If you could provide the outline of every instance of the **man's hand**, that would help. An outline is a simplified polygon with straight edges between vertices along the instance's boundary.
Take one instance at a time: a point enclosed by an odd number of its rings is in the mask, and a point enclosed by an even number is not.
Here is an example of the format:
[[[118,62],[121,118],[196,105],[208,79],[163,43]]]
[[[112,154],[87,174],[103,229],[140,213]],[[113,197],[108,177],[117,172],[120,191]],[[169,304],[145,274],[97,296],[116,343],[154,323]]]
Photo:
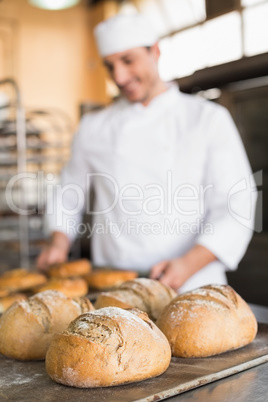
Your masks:
[[[170,260],[160,262],[152,267],[150,277],[153,279],[159,279],[162,283],[171,287],[176,290],[181,287],[186,280],[190,277],[190,270],[183,258],[178,258]]]
[[[153,266],[150,274],[150,278],[155,279],[159,279],[163,283],[177,290],[195,273],[211,262],[216,260],[216,256],[210,251],[204,247],[200,245],[196,245],[186,254],[184,256],[170,260],[163,261]]]
[[[50,265],[57,263],[61,263],[66,261],[68,257],[69,247],[70,249],[70,243],[68,237],[64,234],[60,232],[53,232],[51,243],[44,248],[41,253],[37,259],[36,264],[37,268],[41,270],[47,270]]]

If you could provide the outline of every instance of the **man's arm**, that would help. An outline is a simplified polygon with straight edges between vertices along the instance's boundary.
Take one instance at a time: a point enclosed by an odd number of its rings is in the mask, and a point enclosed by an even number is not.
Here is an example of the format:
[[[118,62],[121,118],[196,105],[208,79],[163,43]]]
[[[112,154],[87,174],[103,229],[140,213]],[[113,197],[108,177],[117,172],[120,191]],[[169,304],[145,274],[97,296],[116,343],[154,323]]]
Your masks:
[[[60,232],[53,232],[52,234],[50,243],[43,249],[36,262],[37,268],[41,270],[45,270],[52,264],[65,262],[67,260],[70,247],[70,241],[68,237],[64,233]]]
[[[67,260],[70,247],[77,234],[77,227],[81,221],[84,208],[86,194],[89,192],[89,184],[87,180],[87,175],[90,171],[87,152],[85,145],[88,140],[88,116],[85,116],[82,120],[78,131],[73,140],[70,160],[64,168],[61,175],[61,181],[60,185],[55,186],[52,196],[48,198],[48,203],[46,211],[46,221],[48,229],[51,234],[51,239],[49,245],[43,249],[36,262],[38,268],[45,271],[49,265],[63,262]]]
[[[150,277],[153,279],[159,279],[163,283],[175,289],[176,290],[182,286],[190,277],[207,265],[212,262],[216,260],[215,255],[209,250],[203,246],[199,245],[195,245],[188,253],[179,258],[176,258],[171,260],[163,261],[153,266],[150,273]]]
[[[227,269],[235,269],[243,256],[252,236],[254,225],[254,215],[257,196],[251,170],[240,136],[230,115],[225,109],[218,109],[218,112],[214,114],[211,126],[207,128],[208,140],[207,168],[204,185],[212,185],[212,189],[206,201],[205,222],[209,223],[213,229],[213,233],[200,233],[196,240],[196,245],[185,255],[175,259],[161,262],[152,268],[151,277],[155,278],[160,277],[161,281],[177,289],[199,270],[215,260],[220,260]]]

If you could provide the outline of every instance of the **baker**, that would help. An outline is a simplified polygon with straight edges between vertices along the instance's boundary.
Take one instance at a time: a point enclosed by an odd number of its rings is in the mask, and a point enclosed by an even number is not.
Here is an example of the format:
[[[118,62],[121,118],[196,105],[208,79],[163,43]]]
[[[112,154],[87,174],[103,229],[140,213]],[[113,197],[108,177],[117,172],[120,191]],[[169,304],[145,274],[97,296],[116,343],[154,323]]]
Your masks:
[[[37,261],[39,269],[46,269],[48,265],[66,260],[72,242],[78,234],[87,229],[81,222],[84,209],[92,215],[92,223],[86,234],[90,239],[93,264],[97,266],[112,266],[124,269],[135,269],[160,280],[181,292],[210,283],[226,284],[225,270],[234,270],[245,253],[252,235],[256,194],[250,166],[238,132],[227,110],[217,104],[180,92],[177,85],[163,82],[158,74],[158,61],[160,54],[155,31],[149,24],[145,17],[137,14],[132,16],[119,15],[99,24],[95,30],[96,41],[103,62],[120,91],[121,97],[103,110],[85,115],[82,119],[74,140],[70,161],[62,171],[61,186],[54,192],[53,205],[49,207],[47,213],[48,225],[51,232],[51,244],[42,251]],[[92,189],[94,193],[94,202],[89,205],[86,195]]]

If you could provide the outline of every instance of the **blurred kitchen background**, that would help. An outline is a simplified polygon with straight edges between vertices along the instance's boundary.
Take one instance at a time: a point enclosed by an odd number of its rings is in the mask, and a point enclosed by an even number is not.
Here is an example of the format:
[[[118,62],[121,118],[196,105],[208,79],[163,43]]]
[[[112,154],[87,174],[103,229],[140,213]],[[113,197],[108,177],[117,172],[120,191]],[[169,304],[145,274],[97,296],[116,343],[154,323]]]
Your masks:
[[[53,185],[58,182],[61,169],[68,159],[72,137],[82,114],[104,106],[119,94],[107,75],[97,53],[93,37],[93,30],[97,23],[118,13],[142,12],[148,15],[159,31],[161,55],[159,68],[163,80],[176,80],[183,92],[195,94],[224,105],[229,109],[238,127],[252,166],[260,195],[256,223],[256,230],[248,250],[237,271],[228,274],[229,283],[249,302],[268,305],[268,198],[268,0],[142,0],[122,1],[78,0],[0,0],[0,272],[17,267],[34,267],[34,261],[47,238],[43,215],[46,200]],[[70,258],[89,257],[88,240],[81,238],[74,243]],[[49,10],[37,7],[46,3],[55,9]],[[31,214],[20,214],[17,207],[27,210]],[[71,7],[63,9],[56,9],[65,3]],[[27,171],[27,178],[22,180],[16,173],[24,175]]]

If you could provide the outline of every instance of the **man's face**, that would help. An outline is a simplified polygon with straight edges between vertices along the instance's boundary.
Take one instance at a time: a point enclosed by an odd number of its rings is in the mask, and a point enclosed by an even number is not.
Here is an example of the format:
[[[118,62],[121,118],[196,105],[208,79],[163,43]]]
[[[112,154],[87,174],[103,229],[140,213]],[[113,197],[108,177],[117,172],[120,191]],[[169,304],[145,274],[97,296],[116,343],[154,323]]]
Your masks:
[[[104,63],[108,70],[112,78],[119,88],[122,94],[131,102],[140,102],[145,103],[147,99],[149,99],[156,83],[159,78],[157,64],[159,56],[159,49],[156,43],[155,45],[150,48],[141,47],[110,55],[104,58]]]

